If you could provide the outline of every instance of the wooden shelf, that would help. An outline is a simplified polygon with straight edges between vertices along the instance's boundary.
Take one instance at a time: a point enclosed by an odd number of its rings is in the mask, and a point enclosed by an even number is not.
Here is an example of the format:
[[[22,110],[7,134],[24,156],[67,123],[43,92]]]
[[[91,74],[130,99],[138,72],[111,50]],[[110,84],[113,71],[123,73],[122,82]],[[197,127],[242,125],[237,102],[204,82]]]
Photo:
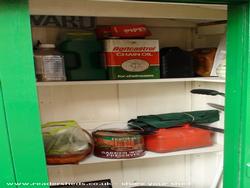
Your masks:
[[[72,1],[64,0],[53,0],[53,4],[50,0],[30,0],[29,5],[30,15],[57,15],[80,16],[109,17],[123,17],[146,18],[158,18],[181,19],[191,20],[193,21],[198,20],[198,22],[202,20],[227,20],[227,9],[225,5],[214,5],[182,4],[153,2],[118,0],[70,0]]]
[[[203,82],[208,82],[221,83],[225,83],[225,79],[224,79],[217,77],[196,77],[195,79],[194,77],[192,81]]]
[[[168,157],[175,156],[186,155],[201,154],[206,153],[219,152],[223,151],[223,146],[218,144],[215,144],[215,145],[208,147],[199,148],[187,150],[183,150],[174,152],[164,153],[159,153],[149,152],[147,151],[145,155],[141,157],[137,158],[129,159],[107,159],[96,157],[92,155],[78,164],[74,164],[76,165],[93,164],[99,163],[114,162],[121,161],[136,160],[147,159],[163,157]],[[62,166],[67,166],[72,165],[70,164],[68,165],[48,165],[49,168],[61,167]]]
[[[220,78],[214,77],[198,77],[194,78],[178,78],[160,79],[150,79],[132,80],[109,80],[91,81],[74,81],[56,82],[38,82],[37,85],[38,87],[47,86],[61,86],[86,85],[97,84],[101,85],[112,84],[131,84],[150,83],[161,83],[180,82],[204,82],[221,83],[225,83],[225,80]]]

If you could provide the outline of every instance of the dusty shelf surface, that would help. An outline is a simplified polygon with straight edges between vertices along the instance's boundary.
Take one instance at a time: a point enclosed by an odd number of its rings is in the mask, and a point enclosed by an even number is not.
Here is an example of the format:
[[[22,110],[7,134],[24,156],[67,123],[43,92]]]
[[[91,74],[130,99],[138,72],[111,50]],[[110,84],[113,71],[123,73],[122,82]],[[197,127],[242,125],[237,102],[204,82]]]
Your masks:
[[[188,155],[199,154],[217,152],[222,152],[223,150],[223,145],[217,144],[212,145],[214,146],[198,148],[194,149],[184,150],[174,152],[162,153],[156,153],[147,151],[145,155],[141,157],[137,158],[127,159],[107,159],[96,157],[93,155],[89,156],[89,157],[82,161],[78,164],[73,164],[71,165],[76,165],[93,164],[100,163],[115,162],[119,161],[138,160],[147,159],[163,157],[167,157],[184,155]],[[71,164],[67,165],[48,165],[49,168],[53,168],[65,166],[70,166]]]
[[[133,84],[152,83],[161,83],[180,82],[202,82],[221,83],[225,83],[225,80],[217,77],[195,77],[193,78],[176,78],[156,79],[151,79],[131,80],[107,80],[87,81],[73,81],[53,82],[37,82],[37,86],[39,87],[46,86],[59,86],[82,85],[97,84],[101,85],[112,84]]]
[[[123,17],[146,18],[157,18],[180,19],[184,19],[189,20],[195,22],[202,20],[208,20],[212,21],[221,20],[227,20],[227,7],[224,5],[212,5],[190,4],[183,4],[155,2],[115,0],[73,0],[70,1],[66,0],[53,0],[53,4],[50,0],[29,0],[29,7],[31,15],[57,15],[80,16],[107,17]]]

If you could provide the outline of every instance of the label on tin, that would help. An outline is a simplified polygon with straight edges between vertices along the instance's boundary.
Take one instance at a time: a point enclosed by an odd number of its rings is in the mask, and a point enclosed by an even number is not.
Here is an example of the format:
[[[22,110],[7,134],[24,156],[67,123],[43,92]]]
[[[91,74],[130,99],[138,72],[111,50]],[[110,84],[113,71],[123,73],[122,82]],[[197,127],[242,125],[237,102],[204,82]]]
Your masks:
[[[42,79],[43,80],[53,80],[57,81],[58,80],[64,80],[66,79],[65,75],[65,71],[63,57],[58,55],[35,55],[35,60],[36,74],[40,76]]]
[[[144,140],[142,136],[138,134],[131,133],[125,132],[105,132],[100,131],[100,132],[93,133],[93,136],[95,144],[94,154],[99,157],[108,158],[112,158],[116,159],[123,158],[130,158],[139,157],[143,155],[144,155]]]
[[[99,148],[95,148],[94,153],[96,156],[104,158],[116,159],[129,158],[134,158],[139,157],[145,155],[145,151],[143,150],[139,150],[123,151],[117,151],[107,150],[103,150]]]
[[[105,40],[105,46],[106,66],[107,66],[110,79],[128,79],[149,78],[160,78],[159,59],[159,45],[157,40],[146,40],[138,39],[136,40]]]
[[[149,63],[147,61],[139,59],[132,59],[128,60],[122,63],[121,66],[123,69],[129,72],[142,72],[148,69],[149,67]]]

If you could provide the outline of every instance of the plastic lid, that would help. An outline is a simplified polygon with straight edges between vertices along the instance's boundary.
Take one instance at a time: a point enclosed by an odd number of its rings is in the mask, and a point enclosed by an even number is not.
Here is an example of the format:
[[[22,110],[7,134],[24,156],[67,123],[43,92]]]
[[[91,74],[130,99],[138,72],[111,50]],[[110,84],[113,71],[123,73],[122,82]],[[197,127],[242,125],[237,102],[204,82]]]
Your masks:
[[[55,48],[55,44],[41,44],[40,43],[39,48]]]

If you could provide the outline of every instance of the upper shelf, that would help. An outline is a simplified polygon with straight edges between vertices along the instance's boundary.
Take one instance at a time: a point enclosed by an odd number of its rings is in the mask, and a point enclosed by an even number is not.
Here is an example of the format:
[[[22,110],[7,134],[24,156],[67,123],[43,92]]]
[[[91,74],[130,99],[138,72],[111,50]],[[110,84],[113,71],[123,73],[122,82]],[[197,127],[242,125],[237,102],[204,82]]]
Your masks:
[[[122,17],[145,18],[164,18],[175,19],[198,20],[227,20],[227,11],[226,6],[222,5],[202,5],[192,4],[194,5],[186,4],[164,3],[136,1],[114,0],[52,0],[54,1],[48,0],[29,0],[30,15],[55,15],[78,16],[83,16],[106,17]]]
[[[99,85],[114,84],[131,84],[150,83],[160,83],[179,82],[196,82],[194,81],[201,82],[222,83],[225,83],[225,80],[217,77],[197,77],[193,78],[177,78],[159,79],[150,79],[132,80],[109,80],[91,81],[74,81],[56,82],[39,82],[38,81],[37,86],[41,87],[44,86],[61,86],[80,85],[99,84]]]

